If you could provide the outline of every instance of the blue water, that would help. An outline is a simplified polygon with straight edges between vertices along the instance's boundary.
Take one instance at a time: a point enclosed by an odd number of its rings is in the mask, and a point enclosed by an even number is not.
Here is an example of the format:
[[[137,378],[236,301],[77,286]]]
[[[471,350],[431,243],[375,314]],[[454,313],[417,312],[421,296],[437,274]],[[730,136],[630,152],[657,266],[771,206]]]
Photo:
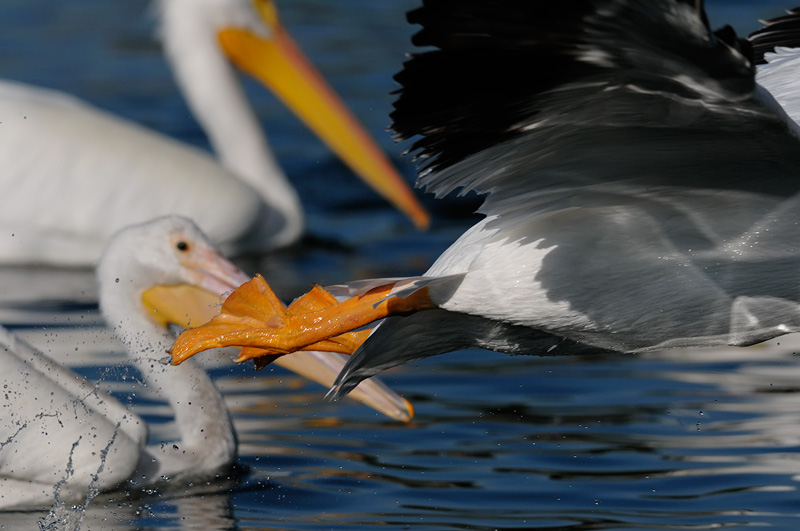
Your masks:
[[[248,367],[226,367],[213,370],[233,413],[240,440],[239,467],[220,481],[147,493],[99,495],[83,516],[82,529],[353,529],[488,530],[709,529],[742,527],[796,529],[800,510],[800,380],[799,339],[788,337],[768,345],[743,349],[672,351],[647,355],[556,359],[508,356],[475,350],[446,355],[402,367],[386,375],[385,381],[415,404],[418,416],[408,425],[393,423],[352,402],[323,402],[323,390],[277,369],[255,373]],[[201,146],[206,142],[178,95],[152,35],[152,22],[141,0],[49,2],[42,0],[4,0],[0,7],[0,76],[66,90],[109,110]],[[326,284],[354,278],[420,273],[473,219],[471,202],[430,202],[436,216],[432,230],[422,235],[359,184],[273,99],[252,85],[250,90],[278,157],[299,188],[316,241],[241,263],[253,272],[261,271],[284,297],[296,296],[315,282]],[[301,44],[410,180],[414,171],[385,130],[391,105],[392,75],[400,67],[412,31],[402,16],[417,0],[283,0],[282,16]],[[66,358],[134,408],[154,426],[153,440],[170,437],[169,409],[142,389],[125,370],[106,370],[125,365],[118,346],[98,338],[100,322],[91,271],[0,269],[0,321],[55,356]],[[786,5],[774,1],[717,1],[707,6],[714,26],[730,21],[743,32],[757,28],[757,18],[775,16]],[[50,517],[46,513],[0,514],[0,528],[33,528]]]

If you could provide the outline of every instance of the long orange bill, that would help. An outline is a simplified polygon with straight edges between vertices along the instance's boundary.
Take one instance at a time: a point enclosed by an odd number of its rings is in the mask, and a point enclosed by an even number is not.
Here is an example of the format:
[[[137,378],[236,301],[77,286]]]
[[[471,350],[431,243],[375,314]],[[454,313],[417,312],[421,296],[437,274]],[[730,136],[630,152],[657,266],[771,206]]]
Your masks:
[[[218,39],[225,53],[233,63],[268,87],[354,171],[380,194],[408,216],[419,229],[429,226],[429,217],[405,182],[345,105],[306,58],[280,23],[274,3],[270,0],[254,0],[255,6],[265,26],[266,32],[257,33],[249,29],[228,27],[218,31]]]
[[[202,264],[203,278],[198,280],[198,284],[206,284],[212,291],[196,285],[187,284],[154,286],[142,293],[142,302],[152,319],[163,325],[174,323],[185,327],[196,326],[207,321],[218,314],[221,308],[220,297],[221,292],[229,291],[243,280],[236,274],[226,276],[229,271],[216,265]],[[344,365],[346,358],[333,352],[310,351],[277,360],[277,364],[327,388],[331,386]],[[376,378],[360,385],[351,397],[394,419],[405,422],[413,418],[413,407],[409,402],[392,391]],[[364,331],[363,338],[354,335],[351,343],[346,345],[344,337],[337,340],[337,351],[353,352],[366,336]]]
[[[253,358],[274,359],[285,354],[302,350],[330,351],[351,354],[368,336],[369,331],[358,329],[386,316],[433,308],[425,287],[405,298],[390,296],[394,283],[377,287],[364,294],[339,302],[323,288],[317,286],[287,307],[279,300],[263,278],[258,275],[232,293],[226,300],[219,315],[203,326],[187,330],[180,335],[171,350],[173,363],[177,365],[197,353],[207,349],[228,346],[245,347],[237,362]]]

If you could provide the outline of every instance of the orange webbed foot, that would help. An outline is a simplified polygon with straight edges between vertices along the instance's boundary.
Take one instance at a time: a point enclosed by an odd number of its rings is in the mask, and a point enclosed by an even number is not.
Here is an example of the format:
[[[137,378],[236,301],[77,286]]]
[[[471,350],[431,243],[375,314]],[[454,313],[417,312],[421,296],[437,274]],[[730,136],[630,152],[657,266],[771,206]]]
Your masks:
[[[267,328],[278,328],[284,325],[287,315],[286,308],[261,276],[258,275],[234,291],[223,304],[220,313],[205,325],[187,330],[182,333],[171,350],[173,363],[177,365],[194,354],[203,350],[232,345],[237,341],[232,337],[249,331]],[[278,355],[280,352],[269,349],[263,349],[264,355]]]
[[[258,358],[257,366],[262,367],[282,355],[300,350],[319,350],[351,354],[368,338],[369,330],[355,330],[393,313],[401,313],[433,307],[425,288],[404,299],[393,298],[391,294],[394,283],[380,286],[340,302],[324,288],[316,286],[287,307],[280,301],[263,278],[258,275],[232,293],[222,306],[221,313],[205,325],[185,331],[180,335],[172,349],[173,364],[178,364],[195,354],[206,349],[229,346],[244,347],[238,362]]]

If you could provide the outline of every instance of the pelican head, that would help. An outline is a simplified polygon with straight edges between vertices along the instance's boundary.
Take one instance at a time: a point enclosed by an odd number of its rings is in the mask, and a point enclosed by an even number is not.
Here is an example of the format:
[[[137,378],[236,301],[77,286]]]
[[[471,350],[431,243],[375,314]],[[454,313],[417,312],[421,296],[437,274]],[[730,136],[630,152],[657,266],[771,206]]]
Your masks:
[[[206,306],[237,286],[249,277],[220,254],[203,233],[193,222],[185,218],[170,216],[122,229],[111,241],[102,257],[97,271],[100,288],[101,307],[108,320],[113,325],[140,313],[157,322],[164,324],[168,319],[153,315],[153,307],[142,298],[147,291],[157,285],[193,287],[208,294]],[[149,312],[131,312],[127,306],[134,300],[141,301]],[[169,319],[180,324],[186,324],[184,319]],[[188,306],[183,311],[186,316],[193,309]],[[197,318],[203,320],[205,313]]]

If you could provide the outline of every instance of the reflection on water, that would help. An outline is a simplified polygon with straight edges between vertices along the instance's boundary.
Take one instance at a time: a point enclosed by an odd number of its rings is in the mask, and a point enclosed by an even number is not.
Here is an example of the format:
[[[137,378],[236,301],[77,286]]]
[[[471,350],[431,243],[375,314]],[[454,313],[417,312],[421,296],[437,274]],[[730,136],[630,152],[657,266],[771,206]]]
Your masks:
[[[794,529],[799,515],[800,437],[800,339],[785,337],[768,345],[743,349],[677,350],[634,357],[522,358],[471,350],[434,358],[392,371],[385,380],[416,404],[417,418],[407,426],[389,421],[353,402],[324,403],[324,390],[275,368],[253,373],[250,367],[217,366],[211,369],[230,407],[239,436],[238,468],[219,480],[201,485],[164,485],[145,493],[131,485],[119,492],[99,495],[85,511],[66,507],[55,512],[0,513],[1,529],[97,529],[258,529],[325,530],[333,528],[500,529],[709,529],[750,526]],[[40,0],[9,0],[0,7],[5,22],[0,60],[3,75],[73,90],[98,103],[199,144],[196,127],[183,113],[152,43],[141,0],[46,3],[46,17],[33,8]],[[242,266],[265,274],[286,298],[306,291],[310,282],[333,283],[352,278],[420,273],[470,221],[457,215],[439,220],[430,234],[416,234],[388,208],[352,209],[362,191],[306,137],[266,99],[257,105],[270,116],[269,131],[279,157],[294,174],[309,210],[309,226],[323,241],[264,257],[249,257]],[[150,394],[127,366],[122,349],[103,327],[95,306],[96,289],[91,271],[8,268],[0,270],[0,322],[127,403],[152,426],[151,442],[169,441],[176,434],[168,406]],[[298,38],[378,136],[387,122],[392,73],[397,70],[412,30],[404,25],[402,12],[418,2],[409,0],[387,2],[298,0],[281,5]],[[783,2],[708,2],[717,20],[731,12],[737,22],[777,14]],[[87,16],[100,21],[96,33],[59,30],[61,24]],[[129,67],[141,74],[138,95],[123,80]],[[356,29],[344,35],[333,30],[352,21]],[[397,156],[400,151],[384,136],[382,142]],[[370,47],[358,42],[358,34],[372,38]],[[30,50],[31,35],[45,37]]]
[[[63,507],[54,508],[46,516],[33,512],[25,512],[3,513],[3,528],[26,530],[40,529],[45,530],[81,529],[91,531],[125,531],[176,528],[186,530],[195,530],[222,531],[236,528],[229,495],[225,494],[206,494],[190,497],[178,497],[143,507],[129,502],[110,503],[103,507],[91,506],[83,511],[77,511],[71,508]]]

